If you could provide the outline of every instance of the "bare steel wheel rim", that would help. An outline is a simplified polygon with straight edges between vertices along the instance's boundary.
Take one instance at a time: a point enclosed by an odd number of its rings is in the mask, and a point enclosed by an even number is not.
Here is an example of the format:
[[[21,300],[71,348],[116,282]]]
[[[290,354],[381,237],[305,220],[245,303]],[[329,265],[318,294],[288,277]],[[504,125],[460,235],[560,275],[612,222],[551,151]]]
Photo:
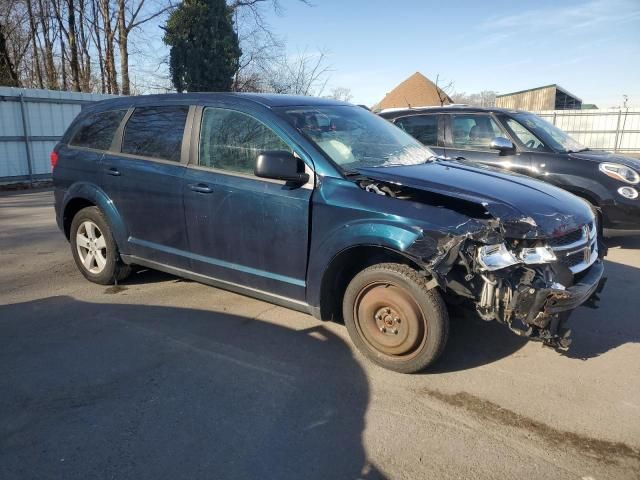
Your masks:
[[[88,220],[81,223],[76,232],[76,246],[78,255],[82,264],[86,270],[93,274],[98,274],[102,272],[106,266],[107,260],[107,248],[105,238],[98,226],[93,222]]]
[[[362,339],[375,350],[386,355],[403,360],[411,358],[417,354],[425,343],[427,338],[427,329],[425,317],[420,307],[411,294],[401,287],[388,282],[375,282],[364,287],[357,296],[354,305],[354,318],[356,327]]]

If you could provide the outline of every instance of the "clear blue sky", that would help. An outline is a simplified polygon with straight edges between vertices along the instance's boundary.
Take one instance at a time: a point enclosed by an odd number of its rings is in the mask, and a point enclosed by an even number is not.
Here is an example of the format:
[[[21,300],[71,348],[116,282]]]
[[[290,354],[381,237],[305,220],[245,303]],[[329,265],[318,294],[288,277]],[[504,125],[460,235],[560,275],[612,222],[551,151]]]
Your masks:
[[[354,102],[370,105],[378,101],[398,83],[418,70],[435,81],[436,75],[455,82],[455,90],[471,93],[483,90],[493,90],[504,93],[556,83],[589,103],[605,108],[621,105],[623,93],[628,95],[630,105],[640,108],[640,0],[553,1],[545,0],[480,1],[474,0],[311,0],[315,5],[310,7],[293,0],[280,0],[284,10],[281,15],[269,14],[268,19],[274,31],[286,40],[289,53],[323,51],[329,52],[328,64],[332,67],[330,86],[343,86],[351,89]]]

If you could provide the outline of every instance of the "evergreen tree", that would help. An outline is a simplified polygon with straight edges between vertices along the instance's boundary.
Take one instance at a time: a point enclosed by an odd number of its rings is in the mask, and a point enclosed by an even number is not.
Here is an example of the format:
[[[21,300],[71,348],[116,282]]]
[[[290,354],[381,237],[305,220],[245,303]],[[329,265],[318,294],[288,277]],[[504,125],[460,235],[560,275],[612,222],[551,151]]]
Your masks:
[[[189,91],[230,91],[233,84],[233,78],[239,67],[239,60],[241,53],[237,34],[234,30],[231,12],[224,0],[186,0],[170,15],[165,27],[164,41],[170,48],[170,70],[173,84],[178,92]]]

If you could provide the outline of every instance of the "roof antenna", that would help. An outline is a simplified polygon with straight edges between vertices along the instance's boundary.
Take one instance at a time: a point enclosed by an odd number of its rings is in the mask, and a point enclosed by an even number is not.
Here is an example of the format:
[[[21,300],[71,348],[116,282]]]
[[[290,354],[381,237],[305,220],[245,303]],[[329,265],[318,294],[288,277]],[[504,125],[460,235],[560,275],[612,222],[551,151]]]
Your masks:
[[[405,101],[406,102],[409,109],[413,109],[412,108],[407,98],[406,99],[406,95],[405,97],[404,95]]]

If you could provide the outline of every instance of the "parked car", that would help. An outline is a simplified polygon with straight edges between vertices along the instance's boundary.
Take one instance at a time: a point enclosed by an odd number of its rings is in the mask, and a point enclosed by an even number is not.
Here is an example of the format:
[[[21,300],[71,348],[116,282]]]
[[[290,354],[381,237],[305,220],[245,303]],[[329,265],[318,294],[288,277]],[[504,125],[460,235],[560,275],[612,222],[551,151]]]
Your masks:
[[[532,113],[498,108],[481,108],[461,106],[445,107],[410,109],[393,109],[379,114],[412,135],[439,155],[467,160],[505,169],[542,180],[564,189],[586,200],[595,207],[601,227],[620,230],[640,230],[640,201],[638,193],[640,178],[640,160],[606,152],[590,150],[550,123]]]
[[[444,298],[460,300],[476,310],[484,319],[501,321],[516,333],[561,349],[568,347],[568,333],[563,324],[569,312],[592,297],[602,278],[593,213],[585,202],[571,194],[536,180],[434,158],[433,152],[393,125],[360,107],[324,99],[271,95],[227,94],[186,94],[117,98],[86,106],[51,153],[57,223],[71,243],[71,252],[80,271],[89,280],[103,285],[125,280],[133,264],[153,268],[313,314],[316,318],[343,320],[355,345],[372,361],[398,372],[415,372],[433,363],[446,345],[449,319]]]

